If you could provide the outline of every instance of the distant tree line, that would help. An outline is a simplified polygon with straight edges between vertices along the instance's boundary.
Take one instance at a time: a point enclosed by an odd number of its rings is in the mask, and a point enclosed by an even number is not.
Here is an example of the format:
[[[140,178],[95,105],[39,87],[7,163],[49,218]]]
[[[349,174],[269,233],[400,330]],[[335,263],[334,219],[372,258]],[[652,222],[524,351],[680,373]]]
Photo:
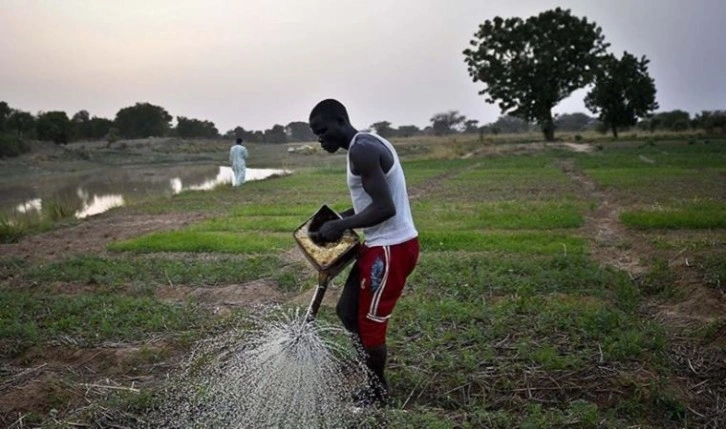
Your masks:
[[[113,120],[90,115],[88,111],[82,110],[70,117],[63,111],[40,112],[36,115],[10,107],[4,100],[0,105],[0,132],[4,137],[3,141],[10,140],[17,142],[22,146],[24,141],[31,140],[51,141],[57,144],[65,144],[75,141],[89,141],[105,139],[123,138],[127,139],[168,136],[191,137],[220,137],[213,122],[177,116],[177,126],[171,126],[172,116],[162,107],[147,103],[140,103],[120,109]],[[12,156],[11,151],[3,150],[4,156]]]
[[[529,133],[540,131],[541,127],[535,121],[531,122],[512,115],[502,115],[496,121],[479,126],[479,120],[469,119],[457,111],[453,110],[448,112],[438,113],[430,118],[431,125],[424,128],[420,128],[414,125],[406,125],[395,128],[390,121],[381,121],[371,124],[369,129],[386,138],[397,137],[406,137],[427,135],[442,136],[456,134],[468,134],[491,135]],[[674,131],[701,130],[711,133],[726,133],[726,111],[703,111],[692,118],[688,112],[676,110],[651,114],[637,122],[627,126],[622,125],[619,129],[627,130],[637,125],[638,129],[652,132],[659,131]],[[603,123],[599,118],[581,112],[553,115],[553,130],[577,133],[591,131],[605,132],[612,131],[611,124]]]
[[[222,138],[214,123],[210,121],[182,116],[176,116],[176,125],[172,126],[172,117],[167,110],[162,107],[148,103],[140,103],[120,109],[113,120],[90,115],[88,111],[82,110],[69,117],[65,111],[40,112],[35,115],[12,107],[3,100],[0,104],[0,157],[8,157],[20,155],[28,150],[27,140],[51,141],[57,144],[66,144],[71,142],[105,140],[110,144],[119,139],[136,139],[152,137],[209,138]],[[226,133],[225,138],[241,137],[250,142],[281,143],[299,141],[311,141],[316,139],[306,122],[290,122],[287,126],[275,125],[270,130],[260,131],[246,131],[240,126]]]
[[[308,142],[317,140],[306,121],[293,121],[284,126],[277,123],[267,130],[247,130],[239,126],[220,136],[214,122],[178,116],[175,127],[171,125],[172,117],[164,108],[147,103],[140,103],[119,109],[114,120],[93,116],[83,109],[69,118],[64,111],[40,112],[36,115],[12,108],[5,102],[0,102],[0,157],[18,156],[28,150],[27,140],[53,141],[58,144],[81,141],[107,140],[109,144],[121,138],[130,139],[153,137],[210,138],[243,139],[248,142],[259,143],[273,143]],[[454,110],[434,114],[430,119],[430,125],[423,128],[413,125],[394,127],[390,121],[377,121],[367,128],[386,138],[401,138],[426,135],[441,136],[456,134],[466,134],[491,135],[534,132],[541,129],[541,124],[536,121],[529,121],[515,115],[502,115],[496,121],[480,126],[478,120],[468,118]],[[643,131],[671,131],[702,130],[709,133],[726,133],[726,110],[703,111],[692,117],[687,111],[675,110],[647,115],[638,121],[621,121],[617,129],[628,129],[634,126]],[[596,130],[602,132],[612,131],[612,123],[603,122],[601,114],[598,118],[581,112],[553,115],[550,131],[581,132]]]
[[[226,132],[224,137],[229,139],[236,138],[242,138],[245,142],[266,143],[279,143],[296,142],[313,141],[317,139],[312,132],[307,122],[295,121],[285,126],[278,124],[273,125],[271,128],[263,131],[247,130],[240,126]]]

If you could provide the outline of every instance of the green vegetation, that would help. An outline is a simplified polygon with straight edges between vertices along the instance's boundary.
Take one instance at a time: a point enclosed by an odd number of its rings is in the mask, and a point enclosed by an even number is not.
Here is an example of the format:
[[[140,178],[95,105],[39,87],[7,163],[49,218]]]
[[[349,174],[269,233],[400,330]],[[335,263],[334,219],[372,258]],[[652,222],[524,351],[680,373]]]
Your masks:
[[[29,151],[28,144],[15,135],[0,133],[0,159],[5,158],[16,157],[21,155]]]
[[[207,261],[192,259],[187,260],[176,257],[138,257],[112,258],[85,255],[53,263],[35,265],[25,273],[25,278],[29,281],[37,282],[41,284],[52,284],[56,282],[64,282],[96,285],[101,289],[112,289],[131,284],[145,285],[151,292],[156,287],[179,284],[188,286],[209,287],[220,284],[242,283],[262,278],[274,277],[284,264],[280,259],[272,255],[241,257],[220,257]]]
[[[196,328],[203,319],[203,315],[193,306],[183,307],[169,304],[147,297],[129,297],[121,295],[100,293],[75,296],[60,296],[50,293],[29,293],[9,291],[0,291],[0,318],[3,322],[0,326],[0,338],[13,344],[9,351],[17,351],[43,341],[48,341],[58,337],[65,337],[86,345],[94,345],[107,340],[124,341],[140,340],[153,333],[179,334],[185,330]]]
[[[621,221],[626,225],[637,228],[644,229],[701,229],[726,228],[726,202],[722,203],[708,202],[697,202],[679,207],[660,207],[655,209],[647,210],[628,211],[621,214]]]
[[[45,200],[39,213],[33,210],[23,213],[18,213],[11,216],[0,213],[0,243],[11,243],[19,241],[23,236],[52,229],[64,222],[73,222],[78,208],[73,202],[64,199],[60,197]]]
[[[444,231],[495,229],[528,229],[545,230],[563,228],[576,228],[582,226],[583,222],[581,211],[574,203],[566,202],[546,202],[496,201],[498,202],[466,203],[454,203],[444,206],[433,202],[415,203],[412,209],[414,213],[423,212],[429,215],[416,225],[420,229],[433,232],[437,230]]]
[[[585,103],[589,110],[599,115],[599,119],[603,127],[611,129],[615,138],[618,138],[618,128],[634,126],[638,123],[638,119],[648,116],[651,111],[658,109],[658,104],[655,100],[656,92],[654,80],[649,76],[647,68],[649,61],[644,56],[640,59],[625,51],[620,59],[611,54],[602,59],[602,65],[595,80],[595,85],[585,98]]]
[[[552,109],[574,91],[592,82],[600,65],[599,61],[608,47],[601,29],[597,24],[571,14],[569,10],[564,10],[559,7],[525,19],[496,17],[481,24],[464,53],[469,73],[473,80],[481,82],[487,86],[482,92],[487,94],[487,102],[498,104],[503,113],[508,113],[527,121],[537,121],[547,141],[553,141],[555,128]],[[549,82],[544,88],[540,82]],[[561,49],[565,45],[570,49]]]
[[[118,251],[151,252],[213,252],[236,253],[258,253],[271,251],[280,251],[289,246],[291,234],[273,233],[262,233],[256,234],[247,232],[241,233],[234,233],[215,231],[173,231],[152,234],[137,238],[112,244],[108,249]]]
[[[680,369],[672,354],[672,327],[643,313],[644,303],[654,300],[666,306],[689,298],[678,283],[682,273],[676,257],[688,253],[688,269],[698,273],[709,290],[724,291],[724,199],[719,185],[725,149],[721,143],[687,145],[684,141],[618,143],[588,154],[545,149],[517,155],[475,155],[462,159],[454,154],[475,151],[479,143],[438,141],[401,142],[422,147],[403,159],[422,245],[421,259],[390,322],[390,379],[394,389],[393,404],[387,415],[390,427],[473,428],[630,427],[674,428],[702,421],[688,409],[702,410],[692,397],[680,391]],[[144,415],[159,399],[159,385],[178,358],[187,356],[194,341],[207,333],[226,329],[243,313],[238,309],[202,303],[192,294],[180,301],[163,298],[177,287],[210,292],[260,279],[276,284],[284,302],[315,284],[315,274],[296,252],[292,232],[324,202],[340,210],[350,206],[344,179],[344,157],[314,158],[292,175],[246,185],[237,191],[227,187],[160,197],[124,209],[124,215],[190,212],[205,213],[205,220],[172,231],[154,232],[110,243],[105,253],[71,255],[49,261],[4,257],[0,260],[0,341],[4,357],[31,361],[43,348],[60,342],[80,349],[126,343],[136,349],[123,364],[153,378],[154,383],[103,398],[104,413],[125,418]],[[603,202],[561,169],[564,160],[588,178],[619,207],[631,241],[653,244],[654,255],[642,255],[650,270],[637,277],[606,266],[597,258],[592,221]],[[86,421],[77,414],[70,415],[73,392],[64,388],[62,378],[44,401],[57,407],[57,421]],[[725,319],[719,317],[688,331],[691,347],[721,340]],[[336,321],[334,309],[323,307],[320,319]],[[48,420],[45,412],[27,415],[39,424]]]

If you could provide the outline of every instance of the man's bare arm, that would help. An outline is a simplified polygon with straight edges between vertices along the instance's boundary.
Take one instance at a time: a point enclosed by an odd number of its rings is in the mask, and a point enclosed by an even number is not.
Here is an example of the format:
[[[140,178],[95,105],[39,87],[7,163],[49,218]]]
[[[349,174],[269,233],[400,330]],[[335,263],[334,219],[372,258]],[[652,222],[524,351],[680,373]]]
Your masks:
[[[371,198],[371,203],[362,211],[339,220],[326,222],[319,230],[319,236],[328,241],[337,241],[344,230],[369,227],[379,224],[395,215],[396,211],[380,160],[380,149],[363,144],[357,144],[351,148],[350,159],[356,171],[361,177],[363,189]]]

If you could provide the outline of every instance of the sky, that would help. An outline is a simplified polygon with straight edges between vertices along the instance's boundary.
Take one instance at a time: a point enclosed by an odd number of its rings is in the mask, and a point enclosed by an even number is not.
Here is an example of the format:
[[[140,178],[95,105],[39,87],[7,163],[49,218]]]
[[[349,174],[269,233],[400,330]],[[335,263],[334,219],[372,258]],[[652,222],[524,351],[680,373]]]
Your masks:
[[[353,125],[363,129],[378,121],[390,121],[394,127],[405,125],[427,126],[435,113],[455,110],[483,124],[495,121],[501,112],[478,94],[484,85],[470,79],[462,53],[481,23],[496,16],[525,18],[559,6],[599,24],[612,53],[620,56],[625,51],[650,59],[649,73],[655,80],[660,111],[682,109],[694,114],[703,110],[726,109],[726,1],[716,0],[241,0],[0,0],[0,99],[14,108],[31,112],[62,110],[70,115],[85,108],[92,115],[113,119],[118,110],[142,101],[162,106],[172,115],[213,121],[222,133],[237,126],[258,131],[294,121],[306,121],[311,108],[323,98],[335,98],[346,104]],[[587,90],[578,90],[554,109],[556,113],[586,111],[583,100]]]

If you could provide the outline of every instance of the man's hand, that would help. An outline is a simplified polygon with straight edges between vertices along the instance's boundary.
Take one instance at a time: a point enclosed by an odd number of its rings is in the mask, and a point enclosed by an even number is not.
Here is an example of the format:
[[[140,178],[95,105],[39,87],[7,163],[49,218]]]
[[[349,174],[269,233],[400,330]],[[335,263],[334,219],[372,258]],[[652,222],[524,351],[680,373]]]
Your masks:
[[[341,227],[341,220],[332,220],[324,223],[317,231],[309,232],[310,237],[315,243],[322,244],[339,241],[345,229]]]

